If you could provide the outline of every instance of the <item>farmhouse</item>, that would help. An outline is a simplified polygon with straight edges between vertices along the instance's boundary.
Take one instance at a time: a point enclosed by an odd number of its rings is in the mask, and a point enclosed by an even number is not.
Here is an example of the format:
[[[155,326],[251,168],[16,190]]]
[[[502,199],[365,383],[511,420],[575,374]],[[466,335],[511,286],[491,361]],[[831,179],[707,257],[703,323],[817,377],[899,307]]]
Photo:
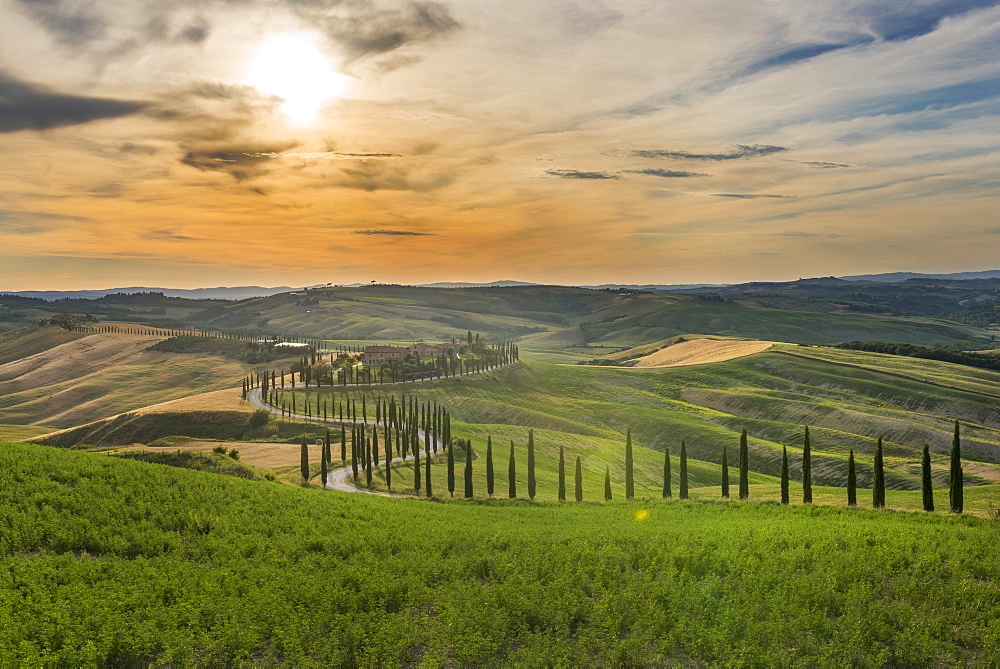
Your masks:
[[[451,344],[431,344],[420,342],[407,347],[401,347],[381,345],[366,346],[362,355],[362,363],[366,365],[379,364],[394,361],[403,361],[408,355],[418,356],[422,358],[435,357],[444,353],[453,348]]]

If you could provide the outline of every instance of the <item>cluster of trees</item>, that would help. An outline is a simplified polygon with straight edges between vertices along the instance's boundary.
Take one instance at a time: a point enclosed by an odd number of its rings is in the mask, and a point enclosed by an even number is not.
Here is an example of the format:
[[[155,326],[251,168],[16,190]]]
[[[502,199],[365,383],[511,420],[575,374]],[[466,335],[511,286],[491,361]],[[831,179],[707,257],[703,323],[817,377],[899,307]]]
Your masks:
[[[494,346],[484,345],[476,358],[440,355],[436,358],[424,361],[417,356],[411,361],[391,361],[376,367],[357,365],[357,358],[342,352],[335,356],[331,351],[327,360],[312,347],[299,360],[293,363],[287,372],[283,369],[266,371],[247,376],[242,383],[244,399],[250,390],[260,387],[263,400],[285,412],[286,407],[278,390],[290,385],[293,389],[299,383],[303,388],[342,385],[382,385],[387,383],[414,382],[421,378],[444,378],[490,370],[513,362],[519,358],[519,348],[511,342]],[[294,394],[289,409],[296,414]],[[308,417],[320,417],[319,409],[316,414],[308,413]]]
[[[955,350],[901,343],[887,342],[869,342],[853,341],[855,342],[837,344],[837,348],[870,352],[875,352],[910,357],[943,361],[974,367],[1000,371],[1000,356],[984,353]]]
[[[370,408],[366,397],[362,396],[360,406],[356,400],[347,399],[338,403],[340,430],[339,441],[341,462],[349,463],[355,483],[364,475],[366,485],[371,486],[375,469],[384,463],[383,472],[387,486],[391,491],[392,483],[391,463],[395,457],[414,459],[414,477],[413,486],[418,495],[424,487],[428,496],[432,495],[430,456],[437,453],[442,444],[448,444],[449,462],[453,462],[450,413],[442,406],[434,402],[419,403],[415,398],[400,396],[398,403],[395,398],[375,398],[372,416],[373,420],[368,420]],[[321,446],[321,481],[325,484],[332,455],[332,432],[328,428]],[[301,475],[306,481],[310,478],[308,441],[303,438],[301,445]],[[425,465],[423,473],[420,465],[421,441],[425,455]],[[422,487],[422,472],[426,478]]]

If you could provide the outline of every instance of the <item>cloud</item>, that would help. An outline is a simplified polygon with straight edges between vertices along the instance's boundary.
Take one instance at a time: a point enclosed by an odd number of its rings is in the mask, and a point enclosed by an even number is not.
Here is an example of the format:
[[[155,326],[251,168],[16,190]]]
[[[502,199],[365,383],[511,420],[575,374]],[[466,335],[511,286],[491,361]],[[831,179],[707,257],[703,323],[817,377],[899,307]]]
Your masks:
[[[853,168],[857,168],[859,166],[850,164],[830,162],[820,161],[800,161],[801,164],[814,168],[819,169]]]
[[[410,170],[400,167],[392,166],[383,161],[362,161],[357,168],[346,168],[342,170],[343,177],[335,182],[337,186],[368,191],[384,190],[393,191],[416,191],[421,192],[435,190],[453,184],[453,178],[444,174],[433,174],[424,176],[412,174]]]
[[[368,2],[360,3],[345,3],[308,0],[299,3],[298,9],[346,52],[347,61],[369,56],[383,54],[396,50],[410,43],[424,42],[457,30],[461,25],[452,17],[447,7],[439,2],[411,2],[399,8],[381,9]],[[334,11],[339,6],[350,7],[349,13]]]
[[[659,168],[648,168],[650,169],[630,170],[623,170],[624,173],[638,174],[661,177],[668,178],[683,178],[712,176],[708,174],[686,171],[658,169]]]
[[[774,145],[736,145],[735,149],[725,153],[692,153],[684,151],[664,150],[635,150],[628,152],[630,156],[640,158],[667,159],[698,160],[723,161],[745,159],[760,157],[790,150],[788,148]]]
[[[90,219],[79,216],[45,212],[0,209],[0,233],[21,234],[32,234],[49,230],[55,227],[59,221],[75,222],[84,222]]]
[[[820,237],[832,239],[842,238],[844,235],[833,233],[824,234],[801,231],[782,231],[784,232],[767,233],[763,233],[767,236],[795,237],[800,238],[813,238]]]
[[[320,159],[343,160],[389,160],[403,158],[403,154],[391,153],[349,153],[330,151],[324,152],[298,153],[285,154],[285,157],[292,158]]]
[[[791,199],[796,197],[794,196],[775,194],[755,194],[733,193],[710,193],[709,195],[716,197],[720,197],[740,199]]]
[[[868,12],[871,16],[869,25],[871,30],[886,41],[902,41],[928,34],[936,30],[944,19],[968,13],[977,9],[992,7],[996,5],[996,0],[941,0],[929,2],[919,2],[912,0],[900,2],[886,3],[875,0],[868,5]]]
[[[103,37],[107,30],[107,22],[100,16],[92,12],[92,4],[85,7],[75,7],[59,0],[18,0],[18,4],[25,9],[28,15],[54,37],[60,44],[74,49],[79,48]]]
[[[130,142],[125,142],[118,147],[119,152],[127,154],[142,155],[155,155],[159,150],[153,146],[138,144]]]
[[[189,150],[179,162],[202,171],[215,171],[227,173],[238,181],[246,181],[260,176],[266,172],[264,166],[267,162],[279,158],[280,154],[297,146],[299,142],[291,141],[278,144],[240,145]]]
[[[156,241],[183,241],[196,239],[189,236],[180,235],[170,230],[154,230],[141,235],[145,239]]]
[[[617,175],[611,174],[605,172],[582,171],[570,169],[550,169],[545,172],[552,176],[569,179],[600,180],[616,180],[621,178]]]
[[[426,233],[409,231],[389,230],[383,230],[369,229],[367,230],[357,230],[352,232],[352,234],[359,235],[373,235],[396,236],[436,236],[436,233]]]
[[[131,101],[85,97],[55,93],[13,78],[0,71],[0,133],[9,133],[24,130],[43,130],[86,123],[97,120],[118,118],[138,113],[146,107],[145,103]]]

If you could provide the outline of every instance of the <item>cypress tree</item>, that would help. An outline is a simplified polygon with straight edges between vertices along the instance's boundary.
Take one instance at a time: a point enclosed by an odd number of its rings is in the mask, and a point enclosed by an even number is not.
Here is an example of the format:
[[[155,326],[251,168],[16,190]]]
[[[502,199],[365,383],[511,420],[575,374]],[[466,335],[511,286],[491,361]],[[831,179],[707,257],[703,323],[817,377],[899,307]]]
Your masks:
[[[464,494],[465,498],[473,498],[473,477],[472,460],[473,456],[471,440],[465,440],[466,453],[466,457],[464,475]]]
[[[787,447],[783,446],[783,453],[780,477],[781,493],[781,503],[786,505],[789,504],[789,475],[788,462]]]
[[[728,459],[727,448],[724,444],[723,448],[722,461],[722,471],[721,494],[723,499],[730,499],[730,486],[728,464]]]
[[[359,474],[358,459],[357,432],[357,428],[352,426],[351,445],[351,464],[354,482],[356,482]]]
[[[959,421],[955,420],[953,440],[951,451],[949,497],[950,505],[952,513],[962,513],[964,508],[964,474],[961,459]]]
[[[847,492],[848,496],[848,504],[851,508],[857,505],[857,483],[855,462],[855,458],[853,448],[849,450],[848,470]]]
[[[454,449],[453,444],[447,444],[447,478],[449,495],[453,497],[455,488]]]
[[[486,467],[486,474],[488,495],[492,496],[494,493],[494,476],[493,453],[491,436],[488,436],[487,446]]]
[[[558,497],[559,501],[566,501],[565,471],[564,450],[562,445],[560,445],[558,469]]]
[[[634,480],[633,457],[633,452],[630,427],[626,435],[625,464],[625,489],[626,499],[633,499],[634,495]]]
[[[922,490],[923,506],[924,510],[929,512],[934,511],[934,504],[931,471],[931,466],[929,449],[929,445],[925,443],[922,456]]]
[[[324,488],[326,487],[327,476],[328,472],[327,465],[327,452],[324,447],[321,457],[321,471],[320,473],[321,487]]]
[[[688,499],[688,479],[687,456],[686,445],[684,440],[682,440],[680,454],[680,471],[679,494],[679,498],[683,500]]]
[[[300,474],[305,481],[309,481],[309,462],[308,447],[306,439],[303,437],[301,441],[300,460]]]
[[[342,462],[346,463],[346,430],[344,425],[342,423],[341,428],[341,458]]]
[[[421,489],[421,476],[420,455],[418,449],[414,449],[413,463],[414,479],[414,486],[415,494],[419,496]]]
[[[672,492],[671,468],[670,455],[670,450],[668,445],[665,446],[664,455],[663,484],[663,490],[662,492],[663,498],[672,498]]]
[[[744,428],[741,434],[740,440],[739,461],[739,496],[740,500],[747,500],[749,496],[748,471],[748,437],[746,428]]]
[[[812,503],[813,498],[812,494],[811,465],[811,447],[808,426],[805,426],[805,432],[802,457],[803,499],[804,504]]]
[[[533,434],[533,430],[529,430],[527,452],[528,480],[528,494],[530,499],[534,499],[536,491],[535,466],[535,454]]]
[[[508,486],[509,490],[508,494],[509,498],[516,498],[517,494],[516,485],[516,473],[514,449],[514,444],[511,439],[510,448],[510,452],[508,470]]]
[[[612,498],[611,480],[610,473],[610,468],[606,464],[606,470],[604,486],[604,495],[606,501],[610,501]]]
[[[575,481],[575,497],[577,502],[582,502],[583,498],[582,475],[582,461],[580,456],[577,456],[576,460]]]
[[[365,448],[367,455],[367,459],[365,468],[366,484],[370,487],[372,483],[373,473],[373,464],[371,454],[372,451],[371,440],[365,438]]]
[[[425,490],[427,498],[432,496],[431,465],[431,450],[429,446],[427,446],[425,441],[425,457],[424,461],[425,473]]]
[[[884,508],[885,504],[885,494],[884,471],[882,436],[879,436],[877,442],[874,463],[873,507],[874,508]]]

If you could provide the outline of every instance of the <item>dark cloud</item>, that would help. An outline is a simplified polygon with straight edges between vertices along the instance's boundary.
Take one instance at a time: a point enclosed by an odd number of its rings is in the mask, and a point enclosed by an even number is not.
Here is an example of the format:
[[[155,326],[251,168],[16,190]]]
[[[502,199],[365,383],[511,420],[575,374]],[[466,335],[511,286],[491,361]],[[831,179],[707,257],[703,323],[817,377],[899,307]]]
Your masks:
[[[327,153],[329,158],[346,159],[356,159],[360,160],[377,159],[392,159],[403,158],[402,154],[390,153],[347,153],[331,151]]]
[[[450,185],[453,181],[452,177],[441,174],[421,176],[412,174],[410,170],[392,165],[384,161],[361,161],[357,168],[346,168],[342,170],[343,178],[336,181],[335,185],[342,187],[371,191],[381,190],[414,191],[422,192],[434,190]]]
[[[137,113],[146,107],[145,103],[130,101],[60,94],[20,81],[0,72],[0,134],[27,130],[43,130],[86,123],[97,120],[119,118]]]
[[[370,229],[366,230],[356,230],[351,234],[360,235],[373,235],[396,236],[436,236],[436,233],[426,233],[409,231],[391,230],[383,230]]]
[[[811,167],[819,169],[853,168],[858,167],[855,165],[821,161],[801,161],[801,164]]]
[[[192,240],[195,238],[187,236],[180,235],[173,231],[169,230],[154,230],[141,235],[144,239],[156,241],[183,241]]]
[[[684,178],[710,176],[709,174],[686,171],[669,170],[653,168],[648,169],[634,170],[622,170],[626,173],[647,175],[668,178]]]
[[[133,142],[126,142],[119,146],[119,152],[127,154],[142,155],[153,155],[157,153],[158,149],[152,146],[132,143]]]
[[[203,171],[215,171],[227,173],[238,181],[246,181],[260,176],[266,173],[265,166],[267,162],[279,158],[280,154],[297,146],[295,141],[276,144],[244,145],[189,150],[179,162]]]
[[[795,237],[798,238],[823,238],[836,239],[844,237],[843,235],[832,233],[825,234],[800,231],[783,231],[785,232],[768,233],[768,236]]]
[[[199,17],[183,28],[175,37],[176,40],[193,44],[201,44],[207,39],[211,31],[211,26],[204,18]]]
[[[996,227],[994,227],[985,229],[984,231],[988,234],[1000,234],[1000,226]]]
[[[610,174],[606,172],[600,172],[582,171],[570,169],[551,169],[546,171],[546,174],[562,178],[572,179],[595,180],[616,180],[621,178],[618,175]]]
[[[709,195],[716,197],[720,197],[740,199],[791,199],[796,196],[773,194],[755,194],[733,193],[710,193]]]
[[[693,153],[684,151],[662,150],[635,150],[628,152],[630,156],[640,158],[669,159],[724,161],[761,157],[790,150],[788,148],[774,145],[758,145],[738,145],[732,150],[726,153]]]
[[[92,6],[81,7],[61,0],[17,0],[19,4],[33,20],[53,36],[56,41],[65,46],[76,49],[84,46],[104,36],[107,30],[107,22],[99,15],[92,11]]]
[[[60,222],[82,222],[90,220],[84,217],[46,212],[0,209],[0,233],[17,234],[32,234],[46,231],[54,228]]]
[[[401,7],[390,9],[379,9],[369,2],[348,3],[336,2],[303,2],[298,5],[301,12],[315,23],[332,40],[345,50],[348,60],[391,52],[411,43],[428,41],[458,29],[461,25],[451,15],[447,7],[439,2],[411,2]],[[344,5],[350,9],[346,12],[330,10]]]

